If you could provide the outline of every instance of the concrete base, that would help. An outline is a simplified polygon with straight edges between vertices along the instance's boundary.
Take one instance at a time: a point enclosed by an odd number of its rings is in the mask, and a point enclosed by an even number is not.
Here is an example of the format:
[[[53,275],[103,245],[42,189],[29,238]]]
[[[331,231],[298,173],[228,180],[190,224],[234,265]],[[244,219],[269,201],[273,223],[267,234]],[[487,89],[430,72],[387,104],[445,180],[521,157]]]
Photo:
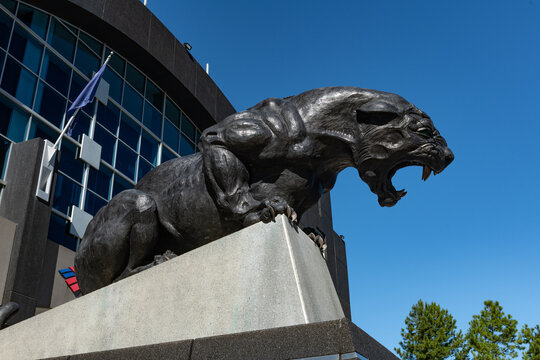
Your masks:
[[[292,227],[286,218],[278,216],[275,223],[265,224],[259,223],[160,265],[65,304],[20,323],[0,331],[0,347],[3,359],[31,359],[70,355],[199,338],[341,319],[344,315],[325,262],[318,249],[306,235]]]

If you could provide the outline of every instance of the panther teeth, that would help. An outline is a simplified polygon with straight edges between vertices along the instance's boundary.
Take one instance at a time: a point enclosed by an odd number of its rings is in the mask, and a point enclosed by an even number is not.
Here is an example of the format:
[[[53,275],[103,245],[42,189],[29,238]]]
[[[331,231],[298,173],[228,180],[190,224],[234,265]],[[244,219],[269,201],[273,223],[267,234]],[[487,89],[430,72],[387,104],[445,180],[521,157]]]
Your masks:
[[[397,191],[398,200],[399,199],[400,199],[404,197],[407,193],[404,189]]]
[[[431,174],[431,168],[426,165],[423,166],[422,180],[425,181],[428,179]]]

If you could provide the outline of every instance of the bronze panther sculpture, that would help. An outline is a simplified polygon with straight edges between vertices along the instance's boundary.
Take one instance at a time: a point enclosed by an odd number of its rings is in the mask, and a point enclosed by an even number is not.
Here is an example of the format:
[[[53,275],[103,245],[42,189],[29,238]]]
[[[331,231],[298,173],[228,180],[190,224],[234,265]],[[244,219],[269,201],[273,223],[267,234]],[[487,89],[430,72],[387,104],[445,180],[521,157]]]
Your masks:
[[[199,153],[166,162],[147,174],[133,189],[121,192],[99,211],[89,225],[76,255],[75,266],[82,292],[87,293],[147,268],[166,259],[171,250],[175,254],[180,254],[208,243],[256,222],[272,220],[275,214],[284,213],[292,208],[300,215],[317,202],[322,193],[333,188],[338,173],[346,167],[356,167],[360,176],[377,196],[380,206],[393,206],[406,194],[404,190],[396,191],[390,180],[399,168],[411,165],[423,166],[423,180],[432,172],[439,173],[453,160],[453,155],[427,115],[397,94],[351,87],[333,87],[312,90],[285,99],[269,98],[249,109],[232,115],[202,133]]]

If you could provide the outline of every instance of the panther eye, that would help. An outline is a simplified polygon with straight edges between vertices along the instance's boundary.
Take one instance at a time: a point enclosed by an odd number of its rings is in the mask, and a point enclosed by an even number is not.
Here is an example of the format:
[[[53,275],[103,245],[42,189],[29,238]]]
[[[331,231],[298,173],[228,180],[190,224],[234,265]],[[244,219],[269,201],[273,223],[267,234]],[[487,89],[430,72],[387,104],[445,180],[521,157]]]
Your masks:
[[[418,130],[416,131],[425,137],[432,137],[432,131],[426,128],[423,128]]]

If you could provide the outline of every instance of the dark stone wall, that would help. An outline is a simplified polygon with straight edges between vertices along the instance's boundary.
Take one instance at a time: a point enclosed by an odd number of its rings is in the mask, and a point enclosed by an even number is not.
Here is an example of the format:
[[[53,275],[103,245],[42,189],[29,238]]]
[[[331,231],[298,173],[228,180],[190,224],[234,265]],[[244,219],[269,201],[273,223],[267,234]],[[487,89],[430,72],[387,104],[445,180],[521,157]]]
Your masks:
[[[325,193],[321,198],[317,204],[306,212],[299,221],[300,228],[313,228],[319,231],[325,238],[327,245],[327,265],[346,317],[351,319],[350,297],[349,292],[348,275],[345,243],[337,233],[333,230],[331,208],[330,193]]]
[[[40,284],[40,275],[46,252],[46,243],[51,211],[51,206],[35,197],[44,144],[42,139],[39,138],[12,145],[6,181],[6,186],[0,206],[0,216],[5,218],[17,224],[2,302],[4,304],[10,301],[16,301],[20,306],[20,310],[7,324],[12,324],[33,316],[35,312]],[[54,193],[54,183],[50,193]]]
[[[166,27],[138,0],[25,0],[26,2],[43,9],[69,22],[108,44],[113,49],[126,58],[145,73],[174,99],[198,126],[203,129],[223,119],[236,111],[208,74]]]

